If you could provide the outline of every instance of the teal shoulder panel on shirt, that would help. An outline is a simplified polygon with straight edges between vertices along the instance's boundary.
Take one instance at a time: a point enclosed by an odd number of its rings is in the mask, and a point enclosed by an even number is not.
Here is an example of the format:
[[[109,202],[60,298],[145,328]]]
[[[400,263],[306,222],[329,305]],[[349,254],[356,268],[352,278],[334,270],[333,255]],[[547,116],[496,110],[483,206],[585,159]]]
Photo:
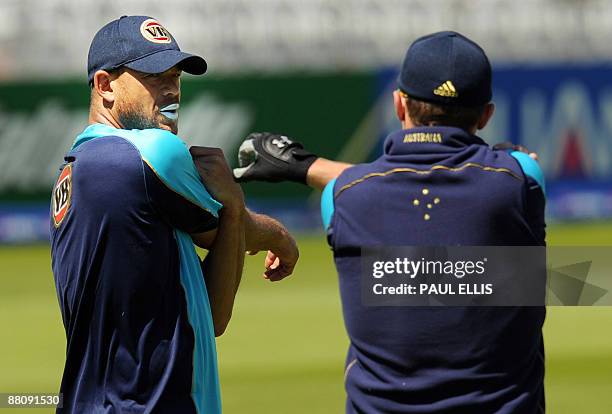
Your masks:
[[[535,180],[545,193],[545,182],[544,175],[537,161],[531,158],[528,154],[518,151],[513,151],[509,154],[516,159],[521,167],[526,176],[530,177]]]
[[[214,215],[218,217],[218,210],[223,206],[210,196],[201,181],[186,144],[177,136],[168,131],[156,129],[143,130],[129,139],[138,148],[144,161],[149,165],[166,185],[192,202],[209,211]]]
[[[334,211],[334,186],[336,182],[336,179],[333,179],[326,185],[322,193],[321,202],[321,212],[324,229],[326,230],[329,228]]]
[[[143,160],[150,166],[161,180],[171,189],[195,204],[201,207],[217,217],[222,205],[212,198],[202,183],[196,169],[186,144],[176,135],[168,131],[159,129],[129,130],[119,129],[103,124],[94,124],[87,127],[83,133],[78,136],[72,148],[74,148],[89,140],[106,136],[118,136],[126,139],[132,143],[139,151]]]

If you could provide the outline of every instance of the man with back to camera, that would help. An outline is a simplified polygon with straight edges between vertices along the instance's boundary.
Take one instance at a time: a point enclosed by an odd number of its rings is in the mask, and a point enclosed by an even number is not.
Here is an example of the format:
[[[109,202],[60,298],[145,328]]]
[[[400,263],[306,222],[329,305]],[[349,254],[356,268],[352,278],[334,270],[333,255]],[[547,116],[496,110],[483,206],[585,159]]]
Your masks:
[[[61,385],[63,404],[60,413],[221,413],[221,406],[214,336],[222,335],[230,319],[235,296],[241,277],[245,250],[268,250],[266,277],[274,281],[290,275],[299,255],[295,243],[284,227],[271,218],[246,211],[242,191],[234,181],[220,148],[188,147],[177,135],[181,71],[202,75],[207,69],[203,58],[182,52],[171,35],[157,20],[144,16],[124,16],[105,25],[94,37],[88,54],[88,74],[91,91],[89,125],[77,138],[66,157],[53,190],[51,220],[52,266],[67,339],[66,363]],[[210,250],[201,264],[192,243]]]
[[[268,133],[252,133],[242,145],[234,175],[240,181],[260,180],[273,182],[292,180],[322,190],[322,217],[338,272],[344,319],[350,341],[344,378],[347,395],[346,413],[490,413],[519,414],[544,412],[544,354],[542,332],[545,307],[365,307],[361,301],[360,248],[367,246],[468,246],[545,245],[544,180],[534,154],[491,148],[475,134],[487,124],[493,114],[490,62],[478,44],[455,32],[439,32],[417,39],[408,49],[398,77],[399,88],[393,92],[394,108],[404,129],[390,134],[385,141],[383,155],[372,163],[352,165],[319,158],[285,136]]]

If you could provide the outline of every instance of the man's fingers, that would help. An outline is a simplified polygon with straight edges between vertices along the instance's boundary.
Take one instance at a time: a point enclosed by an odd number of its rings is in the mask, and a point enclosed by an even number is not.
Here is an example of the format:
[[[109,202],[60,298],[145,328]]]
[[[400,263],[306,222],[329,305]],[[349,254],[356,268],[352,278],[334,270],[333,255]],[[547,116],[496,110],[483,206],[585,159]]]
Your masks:
[[[508,150],[518,151],[529,155],[530,158],[537,161],[538,159],[538,153],[530,151],[527,147],[518,144],[514,144],[508,141],[504,141],[493,146],[493,149],[498,150],[505,150],[510,151]]]
[[[223,151],[219,148],[194,146],[189,149],[190,153],[198,170],[214,175],[219,173],[219,170],[229,170]],[[203,179],[209,177],[202,177]]]
[[[267,268],[265,269],[270,269],[273,265],[278,259],[278,258],[273,252],[269,251],[268,251],[265,258],[264,265]]]
[[[296,263],[292,261],[287,262],[277,257],[273,264],[264,272],[264,277],[272,281],[276,281],[281,280],[292,274]]]
[[[272,282],[280,281],[290,275],[290,272],[288,272],[280,268],[276,269],[275,269],[267,271],[264,275],[264,277]]]
[[[525,153],[529,153],[529,150],[525,147],[521,145],[513,145],[513,149],[516,151],[522,152]]]
[[[537,161],[538,159],[538,154],[534,152],[529,151],[529,149],[524,146],[520,145],[513,145],[513,149],[516,151],[520,151],[520,152],[528,154],[530,158],[531,158]]]
[[[292,273],[292,269],[278,261],[278,264],[269,269],[264,272],[264,278],[274,282],[274,281],[278,281],[284,279]]]
[[[218,156],[223,156],[223,152],[220,148],[212,147],[193,146],[188,149],[193,158],[194,157]]]
[[[294,262],[287,262],[283,260],[271,251],[268,251],[265,261],[265,265],[266,269],[264,272],[263,277],[268,280],[273,281],[278,281],[283,279],[292,274],[295,264]]]

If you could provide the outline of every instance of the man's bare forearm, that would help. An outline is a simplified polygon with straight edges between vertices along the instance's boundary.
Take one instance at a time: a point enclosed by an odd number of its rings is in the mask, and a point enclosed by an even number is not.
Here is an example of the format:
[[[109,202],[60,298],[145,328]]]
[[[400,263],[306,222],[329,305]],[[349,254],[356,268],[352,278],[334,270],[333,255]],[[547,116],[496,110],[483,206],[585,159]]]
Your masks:
[[[288,234],[287,230],[276,220],[266,215],[257,213],[247,210],[245,220],[245,228],[246,250],[251,251],[271,250],[279,245],[279,241],[285,239],[283,236]]]
[[[289,235],[284,226],[276,220],[266,215],[253,212],[245,208],[243,212],[245,240],[245,251],[252,251],[271,250]],[[219,227],[204,233],[192,234],[192,238],[195,244],[210,251],[219,231]]]
[[[308,168],[306,183],[311,187],[322,191],[330,181],[337,177],[346,169],[352,166],[352,164],[329,160],[324,158],[319,158]]]
[[[235,296],[241,279],[244,263],[245,241],[245,214],[243,208],[231,210],[224,208],[220,211],[219,225],[214,240],[211,245],[209,252],[203,264],[204,272],[212,314],[214,327],[216,336],[220,336],[225,330],[231,317]]]

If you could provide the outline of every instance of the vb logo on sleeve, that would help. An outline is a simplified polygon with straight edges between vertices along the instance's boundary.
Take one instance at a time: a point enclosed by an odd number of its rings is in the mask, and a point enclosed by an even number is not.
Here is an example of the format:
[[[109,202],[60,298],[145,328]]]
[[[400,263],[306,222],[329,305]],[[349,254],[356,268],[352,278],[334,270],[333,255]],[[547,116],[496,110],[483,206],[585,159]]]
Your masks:
[[[67,164],[62,171],[54,187],[52,197],[52,214],[54,223],[57,228],[60,225],[64,219],[70,206],[72,189],[72,169],[71,164]]]

